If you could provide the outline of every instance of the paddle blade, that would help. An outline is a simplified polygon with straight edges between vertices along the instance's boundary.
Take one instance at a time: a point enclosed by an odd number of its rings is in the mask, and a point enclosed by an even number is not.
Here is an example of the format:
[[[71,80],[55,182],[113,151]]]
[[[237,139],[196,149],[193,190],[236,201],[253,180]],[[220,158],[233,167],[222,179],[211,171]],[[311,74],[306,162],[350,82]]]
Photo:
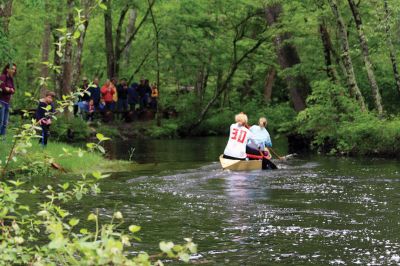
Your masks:
[[[265,158],[263,158],[262,163],[262,169],[265,170],[273,170],[278,169],[278,168],[274,163],[269,160]]]

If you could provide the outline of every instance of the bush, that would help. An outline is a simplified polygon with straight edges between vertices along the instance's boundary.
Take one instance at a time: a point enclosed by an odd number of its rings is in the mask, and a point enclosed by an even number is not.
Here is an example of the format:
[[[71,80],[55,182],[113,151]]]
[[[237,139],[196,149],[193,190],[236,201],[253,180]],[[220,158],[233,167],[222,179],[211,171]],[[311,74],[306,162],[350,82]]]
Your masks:
[[[170,138],[177,137],[177,133],[178,125],[176,122],[176,121],[167,120],[163,120],[162,125],[163,126],[155,126],[157,125],[152,126],[148,132],[149,136],[153,138]]]
[[[313,93],[307,99],[308,108],[298,114],[294,124],[296,133],[309,137],[313,139],[312,145],[314,149],[331,154],[350,154],[354,155],[379,154],[383,155],[390,154],[395,154],[400,152],[400,118],[397,117],[385,120],[379,119],[373,112],[362,112],[357,102],[351,98],[343,87],[333,84],[328,81],[322,81],[313,83]]]
[[[74,141],[83,141],[89,138],[91,132],[87,122],[80,118],[74,117],[70,118],[63,116],[59,116],[57,120],[54,120],[50,129],[52,136],[53,137],[60,141],[70,141],[72,136],[67,131],[72,131]]]

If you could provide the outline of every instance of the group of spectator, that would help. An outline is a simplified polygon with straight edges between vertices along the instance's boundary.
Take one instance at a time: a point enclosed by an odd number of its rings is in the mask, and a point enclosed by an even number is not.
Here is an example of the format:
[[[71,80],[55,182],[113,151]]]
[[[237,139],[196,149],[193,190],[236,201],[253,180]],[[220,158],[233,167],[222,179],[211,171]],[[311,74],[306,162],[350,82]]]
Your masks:
[[[139,84],[134,82],[130,86],[125,78],[121,78],[118,83],[116,79],[107,80],[101,88],[99,85],[99,79],[95,78],[90,84],[87,78],[83,78],[83,84],[82,85],[83,93],[74,106],[74,115],[80,114],[88,120],[93,120],[95,113],[109,114],[115,112],[122,114],[140,112],[147,108],[157,110],[157,101],[159,94],[156,84],[150,85],[149,80],[142,78]],[[0,141],[4,141],[9,117],[10,104],[12,96],[15,92],[14,77],[17,72],[16,64],[10,63],[3,68],[0,74]],[[51,116],[54,112],[54,104],[55,92],[47,91],[42,99],[40,99],[35,114],[36,121],[42,130],[41,137],[39,141],[43,146],[47,146],[47,141],[49,134],[49,129],[52,122]]]
[[[142,78],[139,83],[133,82],[130,86],[125,78],[120,79],[119,82],[114,78],[105,82],[103,86],[100,87],[98,78],[95,78],[90,84],[88,79],[84,76],[82,85],[83,93],[74,107],[74,114],[76,115],[80,114],[89,120],[93,120],[95,113],[116,112],[121,114],[125,114],[130,111],[136,112],[149,108],[155,110],[157,109],[157,101],[159,95],[157,85],[155,84],[150,85],[149,80]]]

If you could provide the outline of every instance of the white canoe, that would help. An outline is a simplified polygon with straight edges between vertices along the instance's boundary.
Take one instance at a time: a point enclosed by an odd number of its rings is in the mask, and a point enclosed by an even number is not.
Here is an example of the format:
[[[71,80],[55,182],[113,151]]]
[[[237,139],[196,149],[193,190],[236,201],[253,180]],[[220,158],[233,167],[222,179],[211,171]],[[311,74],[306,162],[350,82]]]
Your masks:
[[[249,161],[243,160],[235,160],[223,158],[223,155],[220,155],[219,159],[222,167],[223,169],[227,169],[237,171],[244,171],[257,170],[261,170],[262,168],[262,160],[247,160]]]

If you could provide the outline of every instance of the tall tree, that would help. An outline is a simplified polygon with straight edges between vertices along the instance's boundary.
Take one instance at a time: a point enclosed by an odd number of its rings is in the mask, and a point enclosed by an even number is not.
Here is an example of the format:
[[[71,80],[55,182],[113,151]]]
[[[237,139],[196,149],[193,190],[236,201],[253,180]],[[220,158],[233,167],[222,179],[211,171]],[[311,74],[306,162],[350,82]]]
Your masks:
[[[276,75],[276,71],[274,67],[272,67],[268,69],[264,84],[264,102],[267,103],[271,102],[272,94],[272,90]]]
[[[290,41],[291,37],[292,37],[291,33],[285,32],[287,33],[281,33],[274,38],[274,42],[276,49],[279,64],[282,70],[284,70],[293,67],[301,62],[296,48]],[[289,90],[289,95],[292,102],[295,110],[298,112],[305,109],[306,105],[305,101],[310,89],[308,82],[306,78],[300,74],[288,74],[285,78],[286,83]],[[271,27],[278,23],[279,18],[283,11],[282,4],[278,3],[269,5],[265,9],[265,13],[267,24]]]
[[[260,46],[268,39],[262,35],[265,30],[259,33],[256,40],[253,40],[253,44],[251,46],[247,46],[245,50],[240,53],[239,47],[242,40],[246,38],[246,30],[248,26],[248,22],[254,17],[259,15],[251,13],[249,14],[242,20],[234,26],[234,30],[235,34],[232,43],[233,44],[232,51],[232,58],[228,72],[224,75],[221,69],[218,70],[217,79],[215,90],[213,95],[207,103],[202,109],[197,117],[184,131],[189,132],[201,124],[205,118],[210,109],[216,102],[220,97],[228,88],[234,76],[240,65],[254,53],[255,53]]]
[[[323,46],[325,64],[327,75],[333,82],[337,81],[337,75],[336,71],[332,62],[332,55],[333,49],[331,41],[328,30],[327,30],[325,22],[321,22],[319,26],[319,30],[321,39]]]
[[[12,15],[12,10],[13,0],[6,0],[1,2],[4,4],[0,5],[0,20],[2,25],[1,25],[3,33],[7,35],[8,33],[10,19]]]
[[[66,38],[63,58],[64,62],[63,61],[62,75],[63,79],[62,80],[62,94],[65,95],[69,94],[73,88],[71,88],[72,82],[72,73],[73,59],[72,55],[73,49],[73,45],[72,41],[73,39],[74,25],[75,25],[73,12],[74,10],[74,0],[67,0],[67,18],[66,22],[67,30],[67,34]]]
[[[386,36],[386,39],[390,57],[391,62],[395,80],[396,87],[398,91],[400,95],[400,77],[397,64],[395,49],[392,40],[390,25],[390,13],[388,5],[387,0],[384,0],[384,9],[385,17],[384,24]]]
[[[111,0],[104,0],[105,5],[106,4],[107,8],[104,12],[104,22],[105,26],[104,28],[105,44],[106,50],[107,70],[107,74],[108,78],[110,78],[114,77],[115,73],[115,58],[113,40],[112,18]]]
[[[370,85],[374,101],[375,107],[377,110],[379,115],[382,115],[383,112],[382,101],[378,86],[373,69],[373,66],[370,59],[369,53],[369,49],[363,28],[362,20],[358,8],[353,0],[348,0],[349,5],[351,9],[356,26],[362,53],[366,71],[367,71],[368,80]]]
[[[77,42],[76,47],[74,50],[73,64],[74,64],[72,76],[72,87],[74,88],[79,85],[80,78],[82,69],[82,57],[84,42],[89,24],[89,14],[91,6],[92,6],[93,0],[81,0],[81,5],[83,8],[82,13],[78,14],[82,17],[79,19],[83,20],[83,23],[81,23],[78,29],[80,34],[76,41]]]
[[[125,40],[123,43],[122,34],[122,30],[123,24],[126,14],[130,8],[130,4],[125,4],[120,13],[116,31],[115,36],[115,41],[113,38],[112,15],[112,9],[111,0],[103,0],[107,7],[107,9],[104,13],[105,29],[106,55],[107,53],[107,73],[109,77],[117,77],[119,73],[120,64],[121,58],[128,46],[130,46],[136,35],[139,31],[150,13],[150,11],[156,1],[154,0],[149,1],[149,5],[143,17],[137,26],[134,27],[134,31]]]
[[[135,30],[135,26],[137,17],[137,10],[134,8],[130,8],[128,12],[128,21],[125,33],[125,43],[131,35]],[[131,43],[129,43],[129,44],[126,48],[124,53],[122,57],[125,59],[126,63],[126,65],[129,65],[130,59],[130,51]]]
[[[48,86],[47,85],[47,79],[49,75],[49,69],[48,65],[49,57],[50,50],[51,46],[51,22],[49,16],[46,16],[44,22],[44,28],[42,42],[42,54],[41,59],[42,63],[41,68],[41,77],[44,78],[43,84],[41,87],[41,95],[44,95],[44,93]],[[45,0],[44,4],[46,13],[50,14],[50,5],[49,0]]]
[[[59,30],[61,27],[61,20],[63,16],[63,5],[58,4],[56,7],[55,16],[55,20],[50,23],[50,26],[53,39],[54,47],[54,54],[53,59],[54,71],[52,77],[54,84],[54,90],[58,96],[62,96],[63,77],[61,72],[62,66],[62,62],[61,58],[63,54],[62,45],[62,41],[61,39],[62,35]]]
[[[346,77],[351,96],[355,97],[359,104],[362,110],[365,111],[366,109],[365,102],[357,83],[354,71],[352,60],[350,55],[350,51],[347,30],[344,21],[339,11],[338,6],[336,0],[328,0],[330,6],[335,17],[339,32],[339,36],[342,48],[342,56],[346,72]]]

